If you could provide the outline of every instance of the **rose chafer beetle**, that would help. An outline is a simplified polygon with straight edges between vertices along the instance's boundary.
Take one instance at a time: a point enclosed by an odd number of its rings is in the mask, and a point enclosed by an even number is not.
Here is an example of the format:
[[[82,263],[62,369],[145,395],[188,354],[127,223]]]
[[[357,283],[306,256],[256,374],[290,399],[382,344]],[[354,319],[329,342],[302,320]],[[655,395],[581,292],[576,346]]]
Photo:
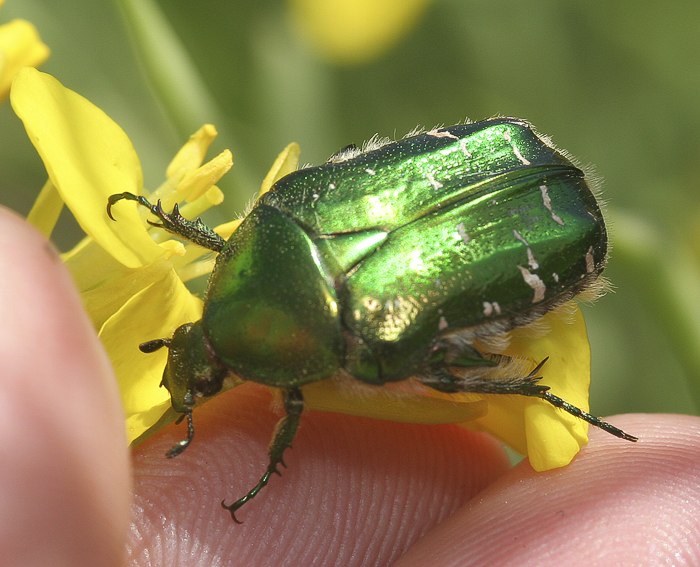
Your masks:
[[[542,361],[528,374],[495,379],[486,371],[507,362],[506,358],[477,350],[473,341],[528,324],[594,285],[606,263],[607,235],[600,209],[581,171],[520,119],[503,118],[440,128],[364,149],[346,148],[321,166],[303,168],[280,179],[262,196],[227,242],[201,222],[184,219],[176,208],[170,213],[131,192],[111,196],[107,213],[119,200],[133,200],[148,208],[159,220],[155,225],[218,253],[206,294],[202,320],[180,326],[171,338],[153,340],[139,346],[144,353],[167,347],[169,355],[162,383],[169,391],[173,408],[187,419],[188,437],[168,451],[170,458],[181,453],[194,438],[192,412],[197,399],[218,394],[229,374],[281,389],[285,412],[270,446],[268,466],[258,483],[247,494],[225,507],[232,515],[267,484],[294,438],[303,408],[302,385],[343,374],[374,386],[411,378],[439,391],[519,395],[539,398],[616,436],[635,442],[636,438],[563,400],[538,383]]]

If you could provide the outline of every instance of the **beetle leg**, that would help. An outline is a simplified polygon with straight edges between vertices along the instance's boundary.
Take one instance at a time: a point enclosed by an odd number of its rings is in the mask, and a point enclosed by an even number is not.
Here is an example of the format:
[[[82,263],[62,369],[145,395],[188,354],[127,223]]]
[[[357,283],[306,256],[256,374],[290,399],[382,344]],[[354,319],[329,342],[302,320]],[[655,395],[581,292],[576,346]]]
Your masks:
[[[205,248],[218,252],[224,247],[225,240],[208,227],[198,218],[193,221],[186,219],[180,214],[178,204],[174,205],[171,213],[164,212],[160,200],[154,205],[148,201],[145,197],[128,192],[111,195],[108,199],[107,214],[114,221],[111,210],[114,204],[121,200],[127,200],[134,201],[146,208],[162,222],[158,223],[148,221],[151,225],[165,230],[181,237]]]
[[[495,379],[478,373],[469,373],[464,376],[457,376],[451,373],[444,367],[433,367],[430,372],[419,377],[420,382],[444,393],[470,392],[468,393],[520,395],[539,398],[562,410],[595,426],[617,437],[630,441],[638,441],[637,437],[630,435],[598,417],[588,413],[551,393],[549,386],[539,384],[541,378],[538,374],[548,359],[544,358],[527,376],[521,377]]]
[[[177,443],[166,452],[166,456],[170,459],[179,455],[189,446],[193,439],[194,435],[194,427],[193,423],[192,410],[190,409],[181,415],[179,419],[175,422],[179,424],[185,417],[187,421],[187,435],[186,439],[182,440]]]
[[[227,506],[223,500],[221,506],[229,511],[234,522],[241,523],[235,516],[235,512],[250,500],[257,495],[262,488],[267,485],[272,474],[281,474],[278,468],[279,464],[286,467],[283,458],[284,450],[290,448],[298,427],[303,408],[303,397],[300,388],[291,388],[283,391],[284,403],[286,414],[277,425],[275,434],[271,443],[269,451],[269,463],[267,469],[258,482],[248,493],[231,504]]]

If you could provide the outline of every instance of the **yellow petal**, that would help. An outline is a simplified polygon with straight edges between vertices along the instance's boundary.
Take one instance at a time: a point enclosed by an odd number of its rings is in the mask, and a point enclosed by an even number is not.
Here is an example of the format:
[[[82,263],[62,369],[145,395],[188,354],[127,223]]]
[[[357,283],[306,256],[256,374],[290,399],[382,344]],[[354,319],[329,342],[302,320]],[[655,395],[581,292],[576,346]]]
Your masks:
[[[300,146],[294,142],[287,145],[283,150],[276,158],[273,164],[263,180],[257,197],[259,197],[268,191],[276,181],[294,171],[298,168],[300,152]]]
[[[137,438],[153,425],[170,406],[168,391],[159,387],[167,357],[167,348],[147,355],[138,350],[139,343],[158,338],[168,338],[179,325],[201,318],[202,302],[188,291],[173,271],[169,271],[163,278],[135,295],[116,313],[106,321],[99,333],[117,375],[127,420],[129,442]]]
[[[0,27],[0,58],[3,63],[2,75],[0,73],[0,97],[5,98],[14,78],[20,69],[26,66],[32,67],[40,65],[47,59],[50,53],[49,48],[42,42],[36,29],[31,23],[23,20],[14,20]]]
[[[54,185],[49,178],[42,189],[27,217],[27,221],[36,228],[48,239],[52,232],[63,208],[64,203]]]
[[[291,5],[294,21],[303,37],[323,56],[337,63],[362,63],[378,56],[398,41],[414,27],[429,4],[429,0],[291,0]]]
[[[231,236],[241,223],[243,221],[240,219],[235,219],[235,220],[224,223],[215,227],[214,231],[226,240]]]
[[[567,465],[587,441],[588,424],[540,399],[529,399],[516,396],[491,395],[485,397],[489,405],[489,412],[473,424],[501,438],[518,451],[528,455],[531,465],[537,470],[545,470]],[[511,331],[511,342],[503,354],[531,361],[533,366],[549,356],[549,359],[540,372],[543,378],[541,383],[550,386],[552,393],[584,410],[588,411],[588,391],[590,379],[590,352],[584,318],[578,307],[571,303],[557,310],[549,313],[538,321],[538,326],[546,326],[549,330],[539,336],[531,328],[519,328]]]
[[[118,203],[113,210],[118,223],[109,220],[106,213],[107,198],[112,194],[127,191],[139,193],[142,185],[142,175],[139,161],[131,143],[122,129],[97,107],[50,76],[26,67],[16,76],[11,94],[13,108],[24,124],[28,134],[43,161],[50,179],[84,231],[112,255],[126,266],[135,267],[148,263],[159,256],[161,252],[149,236],[137,211],[135,203]]]
[[[83,304],[96,330],[100,329],[107,319],[113,316],[133,296],[156,281],[162,281],[171,271],[170,265],[164,260],[137,269],[124,266],[89,238],[85,238],[68,253],[63,255],[64,262],[69,270],[80,293]]]
[[[230,170],[233,164],[233,158],[232,154],[229,150],[225,150],[217,156],[205,164],[185,174],[177,186],[178,200],[194,201],[204,194],[214,185],[220,180],[222,176]]]
[[[204,124],[198,131],[191,135],[189,139],[178,152],[168,166],[166,172],[166,177],[177,184],[187,173],[195,170],[203,163],[208,149],[213,141],[217,136],[217,130],[212,124]]]
[[[470,401],[437,393],[427,392],[426,388],[409,381],[380,387],[364,384],[351,378],[337,380],[327,380],[309,384],[303,388],[305,406],[311,409],[334,412],[400,422],[432,424],[441,423],[456,423],[477,418],[485,414],[487,407],[485,402],[480,400]]]

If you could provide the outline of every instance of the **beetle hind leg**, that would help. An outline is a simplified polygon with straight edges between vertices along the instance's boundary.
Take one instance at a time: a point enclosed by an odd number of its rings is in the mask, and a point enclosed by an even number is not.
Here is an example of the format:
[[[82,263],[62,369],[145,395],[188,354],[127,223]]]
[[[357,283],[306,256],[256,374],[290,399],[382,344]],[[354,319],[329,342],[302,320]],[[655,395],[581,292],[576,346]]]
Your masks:
[[[297,430],[303,409],[303,397],[300,388],[292,388],[283,391],[285,415],[277,425],[275,433],[269,449],[269,463],[266,470],[256,485],[243,496],[228,506],[223,499],[221,506],[229,511],[234,522],[243,523],[236,518],[235,512],[257,495],[268,483],[273,473],[280,475],[279,465],[286,467],[283,458],[284,451],[291,446]]]
[[[146,208],[161,221],[159,223],[148,221],[151,225],[165,230],[201,246],[219,253],[225,244],[224,239],[203,223],[199,218],[193,221],[186,219],[180,214],[178,205],[175,204],[171,213],[167,213],[162,207],[160,199],[155,205],[148,201],[145,197],[128,192],[111,195],[108,199],[107,210],[108,215],[113,221],[112,208],[118,201],[125,200],[134,201]]]
[[[422,383],[441,392],[447,393],[470,392],[468,393],[519,395],[539,398],[562,410],[595,426],[617,437],[630,441],[637,441],[637,438],[593,415],[569,403],[550,392],[549,386],[539,384],[541,378],[538,374],[548,359],[544,358],[529,374],[523,377],[505,378],[493,378],[480,373],[468,373],[463,376],[454,375],[444,366],[435,366],[418,378]]]

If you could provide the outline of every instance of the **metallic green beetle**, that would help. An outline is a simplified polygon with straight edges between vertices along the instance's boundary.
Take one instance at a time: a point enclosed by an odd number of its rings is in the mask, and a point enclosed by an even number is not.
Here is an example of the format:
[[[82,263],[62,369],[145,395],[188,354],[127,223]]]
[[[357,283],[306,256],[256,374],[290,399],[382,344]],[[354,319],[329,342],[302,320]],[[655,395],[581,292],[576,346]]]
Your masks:
[[[111,196],[107,211],[120,199],[134,200],[151,210],[162,228],[219,253],[207,290],[202,320],[179,327],[171,339],[157,339],[140,345],[144,353],[168,346],[169,356],[162,383],[171,395],[172,407],[188,419],[188,437],[170,450],[168,456],[179,455],[194,437],[192,414],[196,399],[218,394],[228,374],[282,389],[286,413],[271,444],[268,467],[256,486],[231,505],[222,504],[232,515],[267,484],[295,435],[304,404],[300,386],[334,376],[341,371],[363,382],[379,385],[412,377],[439,391],[513,394],[538,397],[621,438],[637,439],[562,400],[537,383],[542,361],[530,374],[499,381],[485,376],[483,369],[503,363],[503,359],[475,349],[472,340],[528,324],[593,285],[607,258],[607,235],[600,209],[581,171],[519,119],[505,118],[436,129],[360,150],[350,146],[320,166],[303,168],[282,178],[257,203],[227,242],[201,223],[184,219],[175,208],[170,214],[140,196],[124,193]],[[458,374],[450,368],[471,369]]]

